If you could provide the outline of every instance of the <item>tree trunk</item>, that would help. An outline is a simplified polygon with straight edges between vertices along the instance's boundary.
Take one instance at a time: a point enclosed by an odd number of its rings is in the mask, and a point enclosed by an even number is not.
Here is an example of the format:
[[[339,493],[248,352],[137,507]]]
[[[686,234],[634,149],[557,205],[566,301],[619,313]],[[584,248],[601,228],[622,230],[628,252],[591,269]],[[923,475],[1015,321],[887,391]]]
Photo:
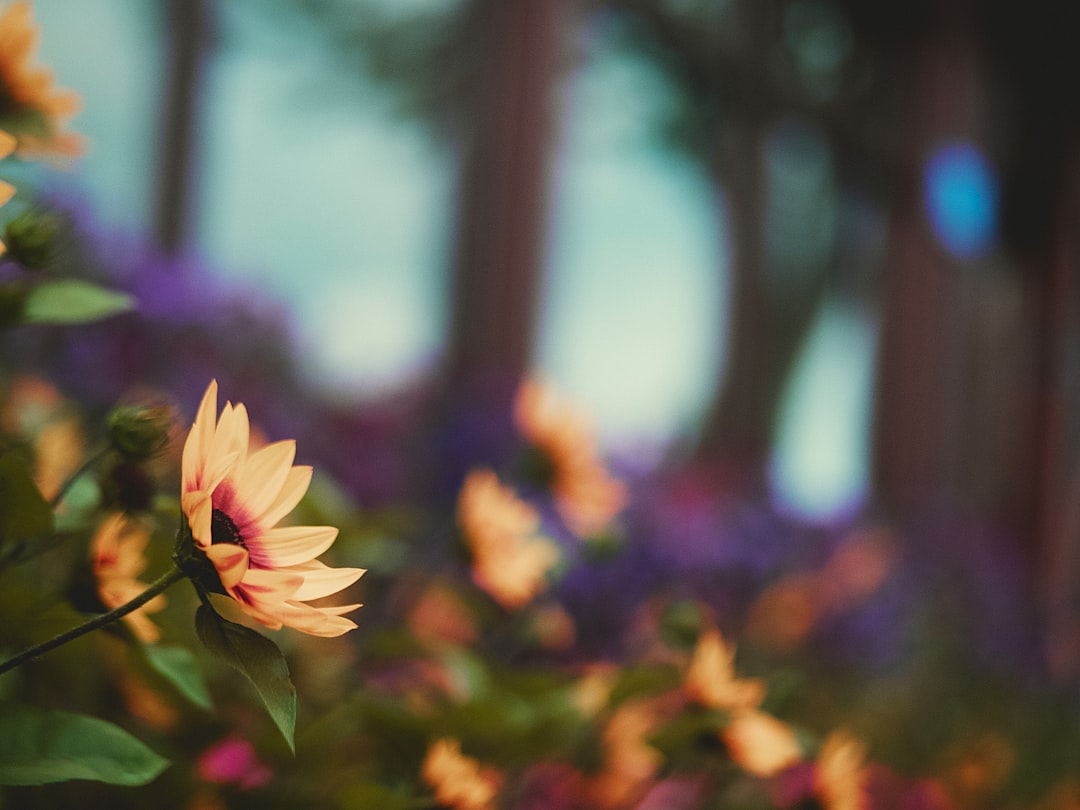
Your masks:
[[[769,196],[766,146],[773,127],[784,112],[771,88],[764,94],[759,74],[761,57],[775,41],[777,21],[769,4],[747,3],[742,8],[742,47],[737,54],[733,111],[734,120],[719,122],[725,137],[716,138],[720,148],[710,165],[715,183],[727,192],[727,236],[732,247],[729,260],[728,307],[726,338],[726,369],[700,440],[698,455],[702,461],[729,466],[753,489],[763,486],[778,412],[789,374],[816,313],[824,285],[824,268],[814,267],[798,280],[774,278],[767,251],[766,216]]]
[[[194,147],[199,118],[198,93],[202,70],[209,12],[209,0],[169,0],[166,16],[169,40],[169,57],[166,78],[154,220],[154,235],[159,248],[168,255],[175,255],[183,249],[189,237]]]
[[[447,389],[453,393],[495,386],[500,389],[515,385],[530,365],[536,320],[536,301],[543,260],[549,148],[552,130],[552,93],[564,20],[564,3],[551,0],[482,0],[475,7],[478,86],[473,100],[472,129],[468,132],[452,283],[450,330],[445,368]]]

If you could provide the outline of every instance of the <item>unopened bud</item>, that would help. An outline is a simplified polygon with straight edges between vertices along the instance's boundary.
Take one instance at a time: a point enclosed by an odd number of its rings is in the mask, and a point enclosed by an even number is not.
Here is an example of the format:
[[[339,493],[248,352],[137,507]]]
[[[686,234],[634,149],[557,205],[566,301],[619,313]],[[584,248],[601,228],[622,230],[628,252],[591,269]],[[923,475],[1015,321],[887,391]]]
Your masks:
[[[108,427],[110,442],[114,449],[127,458],[135,460],[147,460],[160,452],[168,445],[171,413],[167,407],[149,407],[133,405],[116,407],[108,416]]]
[[[5,227],[3,238],[9,256],[24,266],[31,269],[42,269],[48,264],[54,254],[61,227],[60,222],[55,216],[39,211],[29,210],[12,219]]]

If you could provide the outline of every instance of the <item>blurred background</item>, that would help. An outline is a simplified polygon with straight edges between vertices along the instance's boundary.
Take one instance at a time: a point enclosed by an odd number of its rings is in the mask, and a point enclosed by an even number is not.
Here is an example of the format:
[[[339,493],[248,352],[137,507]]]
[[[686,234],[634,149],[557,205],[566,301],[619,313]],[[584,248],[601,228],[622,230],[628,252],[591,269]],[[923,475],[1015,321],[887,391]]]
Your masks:
[[[191,0],[149,4],[126,0],[38,0],[42,61],[85,100],[74,126],[91,145],[74,170],[50,173],[44,185],[108,245],[107,263],[147,249],[200,262],[222,279],[277,303],[311,395],[359,409],[422,390],[424,403],[505,399],[525,373],[542,372],[591,411],[607,450],[640,463],[692,464],[718,485],[768,500],[804,519],[829,522],[868,512],[907,522],[970,511],[1006,530],[1040,570],[1070,581],[1077,495],[1076,148],[1076,13],[1049,2],[1023,14],[1000,0],[929,2],[702,0]]]
[[[305,739],[293,761],[262,716],[182,712],[159,726],[130,710],[175,757],[169,777],[146,790],[188,796],[199,750],[235,732],[273,760],[275,782],[239,806],[416,807],[429,792],[417,779],[429,739],[444,732],[522,781],[505,795],[505,807],[531,782],[532,765],[562,761],[589,775],[607,714],[572,721],[588,744],[573,749],[542,707],[565,707],[567,686],[597,662],[621,671],[608,708],[679,685],[693,646],[713,624],[739,644],[738,672],[769,679],[767,710],[803,731],[802,753],[819,751],[829,729],[852,727],[894,776],[940,779],[953,804],[883,801],[878,806],[1075,810],[1080,804],[1080,321],[1077,242],[1080,7],[981,0],[381,0],[36,0],[41,62],[84,101],[70,127],[87,139],[86,155],[55,168],[5,159],[0,175],[17,186],[2,238],[20,266],[10,224],[36,206],[70,227],[41,230],[60,245],[38,269],[132,293],[135,311],[79,325],[21,324],[0,345],[10,410],[43,436],[55,421],[72,429],[53,443],[77,457],[116,402],[168,402],[186,425],[211,377],[228,400],[245,402],[263,437],[297,439],[298,461],[318,470],[297,521],[341,528],[330,562],[362,568],[360,630],[310,655],[300,634],[275,634],[295,667]],[[482,466],[518,491],[560,553],[512,611],[485,589],[479,550],[457,511],[466,474]],[[591,414],[604,465],[573,416],[550,415],[550,447],[514,420],[514,392],[539,375]],[[104,669],[99,691],[71,692],[84,667],[57,657],[49,678],[21,682],[30,700],[129,719]],[[83,489],[85,532],[98,506],[150,499],[156,482],[117,463]],[[561,512],[554,445],[593,476],[579,489],[604,520],[581,532]],[[658,744],[674,772],[716,761],[715,727],[682,726]],[[741,790],[738,777],[700,807],[801,806]],[[177,596],[164,636],[191,641],[190,613]],[[165,563],[176,509],[165,496],[158,542],[148,548]],[[34,563],[64,584],[63,557],[42,554]],[[161,806],[147,794],[99,806]],[[69,568],[85,567],[86,549],[70,543]],[[232,696],[237,681],[218,672],[213,688]],[[39,604],[21,568],[26,612]],[[433,685],[443,670],[462,692]]]

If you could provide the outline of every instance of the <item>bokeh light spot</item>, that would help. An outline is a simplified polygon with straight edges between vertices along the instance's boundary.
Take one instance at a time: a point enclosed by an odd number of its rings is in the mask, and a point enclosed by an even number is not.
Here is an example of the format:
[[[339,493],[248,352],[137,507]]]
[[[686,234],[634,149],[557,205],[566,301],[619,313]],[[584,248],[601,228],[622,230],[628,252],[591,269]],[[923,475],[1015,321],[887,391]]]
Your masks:
[[[962,259],[977,258],[987,250],[994,240],[997,225],[998,203],[998,191],[995,176],[982,153],[971,144],[956,143],[940,147],[931,157],[926,166],[924,181],[925,206],[933,230],[940,243],[953,255]]]

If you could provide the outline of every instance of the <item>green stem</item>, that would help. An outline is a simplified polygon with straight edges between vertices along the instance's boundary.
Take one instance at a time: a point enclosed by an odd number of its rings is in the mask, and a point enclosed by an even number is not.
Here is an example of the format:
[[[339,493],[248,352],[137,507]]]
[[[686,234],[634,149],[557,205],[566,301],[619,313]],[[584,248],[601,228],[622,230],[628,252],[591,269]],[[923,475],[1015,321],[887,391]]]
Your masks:
[[[35,658],[83,635],[117,620],[139,608],[186,576],[178,567],[174,566],[154,582],[143,592],[130,601],[106,613],[102,614],[47,641],[30,648],[8,660],[0,664],[0,675],[31,659]]]

